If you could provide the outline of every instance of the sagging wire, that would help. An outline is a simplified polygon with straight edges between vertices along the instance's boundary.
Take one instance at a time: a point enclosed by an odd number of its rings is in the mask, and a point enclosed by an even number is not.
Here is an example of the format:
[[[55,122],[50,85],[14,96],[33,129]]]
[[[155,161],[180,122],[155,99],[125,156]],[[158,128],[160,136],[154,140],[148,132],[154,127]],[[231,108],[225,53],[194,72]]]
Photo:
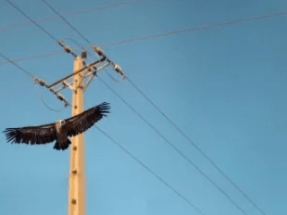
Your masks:
[[[63,108],[59,109],[55,109],[49,106],[45,100],[44,100],[42,95],[39,89],[39,85],[37,88],[36,84],[37,86],[38,84],[43,86],[44,81],[43,83],[42,80],[35,78],[33,80],[34,84],[34,88],[37,92],[37,95],[38,97],[41,101],[44,106],[51,111],[55,112],[59,112],[58,113],[64,110],[68,105],[65,105]]]

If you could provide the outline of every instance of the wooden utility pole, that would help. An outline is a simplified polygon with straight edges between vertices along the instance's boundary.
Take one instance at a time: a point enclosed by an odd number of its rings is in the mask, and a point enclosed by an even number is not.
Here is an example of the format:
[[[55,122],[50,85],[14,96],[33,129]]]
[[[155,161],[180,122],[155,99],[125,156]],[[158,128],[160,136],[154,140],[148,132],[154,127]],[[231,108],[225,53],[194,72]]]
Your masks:
[[[74,62],[74,69],[73,73],[49,85],[43,80],[35,77],[34,81],[40,85],[47,88],[51,92],[56,95],[58,99],[64,102],[66,107],[71,104],[59,92],[67,88],[72,89],[72,116],[78,115],[84,111],[84,93],[93,79],[98,73],[100,70],[104,69],[108,66],[111,65],[116,72],[121,75],[124,80],[125,76],[120,67],[108,58],[99,47],[92,45],[92,48],[96,54],[101,58],[93,63],[88,64],[84,63],[87,56],[87,52],[82,52],[81,56],[77,56],[73,51],[62,42],[58,43],[63,47],[65,51],[71,54],[75,57]],[[68,192],[68,215],[86,215],[85,177],[84,161],[85,157],[84,150],[85,145],[83,133],[71,138],[72,141],[70,155],[69,183]]]
[[[71,138],[72,141],[70,155],[70,165],[69,180],[68,215],[85,215],[85,180],[84,157],[85,159],[84,152],[84,137],[83,133]],[[72,92],[72,116],[78,115],[84,111],[83,82],[81,73],[79,73],[74,75],[73,80],[73,86],[74,90]],[[84,64],[83,63],[84,59],[80,56],[77,56],[74,61],[74,73],[79,70],[83,68]]]

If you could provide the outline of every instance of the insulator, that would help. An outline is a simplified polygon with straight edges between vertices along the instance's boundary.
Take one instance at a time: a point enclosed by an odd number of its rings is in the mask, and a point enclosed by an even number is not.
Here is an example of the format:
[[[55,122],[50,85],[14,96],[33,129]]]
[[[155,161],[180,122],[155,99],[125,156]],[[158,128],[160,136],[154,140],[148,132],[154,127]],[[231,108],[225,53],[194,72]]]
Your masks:
[[[104,55],[103,54],[103,53],[102,49],[94,45],[92,47],[96,53],[100,56]]]
[[[44,86],[46,85],[45,81],[44,81],[40,79],[38,79],[36,78],[35,80],[39,85]]]
[[[71,48],[70,48],[66,46],[65,45],[64,49],[67,53],[71,53],[72,52]]]
[[[122,74],[123,79],[125,79],[125,76],[120,66],[116,64],[114,64],[114,68],[116,72],[118,72],[121,76]]]
[[[57,98],[62,101],[64,100],[64,99],[63,95],[59,94],[57,94]]]
[[[119,65],[115,64],[114,67],[115,71],[119,73],[122,73],[121,69]]]

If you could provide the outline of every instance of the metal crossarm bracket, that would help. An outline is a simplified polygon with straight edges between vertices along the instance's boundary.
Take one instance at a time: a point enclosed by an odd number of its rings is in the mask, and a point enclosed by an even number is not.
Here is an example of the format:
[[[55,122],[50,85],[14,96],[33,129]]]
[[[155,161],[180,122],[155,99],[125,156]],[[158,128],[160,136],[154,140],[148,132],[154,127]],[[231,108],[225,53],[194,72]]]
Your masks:
[[[65,87],[69,87],[71,90],[75,90],[73,86],[72,87],[72,83],[71,85],[68,81],[64,80],[62,83]]]

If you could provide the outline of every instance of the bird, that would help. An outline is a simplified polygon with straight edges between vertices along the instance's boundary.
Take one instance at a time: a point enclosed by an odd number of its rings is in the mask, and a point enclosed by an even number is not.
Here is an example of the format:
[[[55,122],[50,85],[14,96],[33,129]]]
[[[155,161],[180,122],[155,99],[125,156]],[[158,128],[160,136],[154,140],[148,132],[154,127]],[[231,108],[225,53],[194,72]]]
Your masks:
[[[16,143],[21,144],[19,143],[31,144],[29,145],[39,144],[37,145],[50,143],[56,140],[56,142],[53,148],[56,150],[67,150],[71,142],[68,137],[75,136],[84,132],[87,130],[104,117],[109,113],[110,106],[108,102],[104,102],[87,110],[77,115],[67,119],[61,120],[57,120],[56,122],[48,124],[38,126],[34,126],[14,128],[6,128],[3,132],[6,136],[7,142]]]

